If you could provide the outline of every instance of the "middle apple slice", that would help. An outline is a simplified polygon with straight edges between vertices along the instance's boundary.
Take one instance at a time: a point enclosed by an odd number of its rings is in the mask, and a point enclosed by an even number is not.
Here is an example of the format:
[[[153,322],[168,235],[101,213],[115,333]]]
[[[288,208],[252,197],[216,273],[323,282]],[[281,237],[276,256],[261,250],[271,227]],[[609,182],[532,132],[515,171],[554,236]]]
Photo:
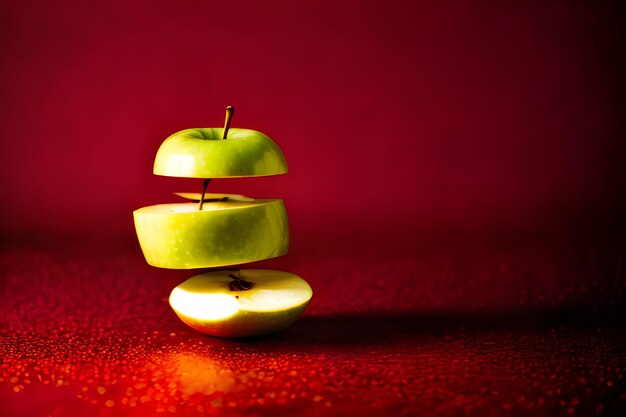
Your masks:
[[[148,264],[157,267],[177,269],[207,268],[242,264],[281,256],[287,253],[289,245],[289,229],[286,211],[283,201],[279,199],[249,199],[245,201],[237,199],[226,199],[217,201],[205,201],[202,210],[198,210],[198,204],[194,203],[160,204],[141,208],[133,212],[135,225],[140,245]]]

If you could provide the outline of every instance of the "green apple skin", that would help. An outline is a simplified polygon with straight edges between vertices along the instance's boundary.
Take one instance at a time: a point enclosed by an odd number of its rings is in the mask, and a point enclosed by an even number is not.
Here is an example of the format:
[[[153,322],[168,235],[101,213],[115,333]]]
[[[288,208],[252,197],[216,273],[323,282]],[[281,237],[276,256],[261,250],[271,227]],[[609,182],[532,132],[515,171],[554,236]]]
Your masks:
[[[222,139],[223,128],[198,128],[184,130],[174,133],[163,142],[158,151],[155,159],[153,173],[162,176],[194,178],[217,178],[278,175],[287,173],[287,162],[280,148],[272,139],[260,132],[248,129],[231,128],[228,132],[228,139]]]
[[[294,322],[306,309],[313,295],[313,291],[306,281],[294,274],[282,271],[257,269],[243,269],[238,272],[242,278],[255,283],[253,289],[242,291],[231,291],[228,285],[232,280],[227,274],[237,273],[236,270],[213,271],[192,277],[175,288],[169,298],[170,305],[179,318],[186,324],[202,333],[225,338],[239,338],[274,333],[284,329]],[[202,313],[209,310],[209,317]],[[212,302],[213,298],[220,302]]]
[[[141,208],[133,212],[136,231],[141,248],[148,264],[157,267],[175,269],[207,268],[240,264],[272,258],[284,255],[288,252],[289,240],[289,229],[286,210],[283,201],[278,199],[257,199],[253,201],[225,201],[205,202],[202,211],[198,211],[198,203],[163,204]]]

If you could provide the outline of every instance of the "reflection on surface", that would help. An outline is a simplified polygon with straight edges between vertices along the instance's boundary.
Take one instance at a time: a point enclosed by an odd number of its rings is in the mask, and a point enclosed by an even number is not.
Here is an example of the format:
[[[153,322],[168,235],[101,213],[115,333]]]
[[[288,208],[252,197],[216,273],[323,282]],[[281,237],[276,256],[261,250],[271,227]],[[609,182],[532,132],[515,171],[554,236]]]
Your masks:
[[[202,355],[187,353],[177,353],[168,358],[174,365],[172,376],[178,376],[178,387],[182,398],[188,398],[192,395],[196,394],[209,395],[216,393],[229,393],[237,389],[235,375],[232,370],[223,368],[219,366],[213,361]]]
[[[227,416],[245,413],[276,416],[359,415],[374,410],[379,416],[460,414],[481,416],[493,411],[523,415],[569,415],[575,412],[585,416],[607,408],[615,410],[625,392],[624,378],[626,331],[623,327],[569,328],[548,326],[542,329],[524,326],[515,331],[504,325],[488,325],[473,329],[454,323],[431,323],[427,320],[347,318],[322,319],[308,318],[280,334],[271,337],[255,338],[244,342],[213,339],[185,329],[178,333],[152,332],[130,334],[116,329],[80,329],[49,330],[40,334],[3,335],[1,346],[5,361],[0,368],[0,410],[5,415],[100,415],[104,409],[121,416],[141,416],[161,412],[191,415],[201,412]]]
[[[514,313],[527,303],[512,306],[509,318],[498,314],[498,322],[471,320],[465,314],[460,321],[430,317],[415,310],[421,299],[440,310],[463,295],[466,309],[483,299],[480,293],[498,278],[513,280],[533,265],[533,274],[520,288],[536,288],[540,278],[555,269],[549,262],[527,256],[506,259],[506,268],[493,252],[473,261],[404,261],[394,258],[355,262],[348,259],[315,263],[307,275],[319,295],[309,317],[304,317],[281,334],[236,341],[210,338],[189,328],[176,317],[166,301],[171,289],[187,278],[189,273],[148,268],[137,251],[115,258],[108,255],[88,261],[69,251],[58,255],[28,250],[0,252],[0,265],[5,273],[0,284],[0,416],[152,416],[159,413],[193,416],[201,413],[219,416],[350,416],[459,415],[478,416],[619,415],[626,395],[626,328],[621,323],[581,326],[578,321],[546,323],[543,316],[531,323],[520,323]],[[454,274],[470,278],[478,293],[469,293],[467,287],[438,284]],[[579,273],[602,277],[608,263],[591,264]],[[594,287],[591,278],[583,296],[607,294],[606,287]],[[502,286],[492,293],[513,301],[519,294]],[[538,306],[543,293],[524,293],[529,306]],[[350,297],[357,276],[363,284],[358,288],[360,297]],[[403,313],[395,317],[377,317],[380,312]],[[568,289],[554,284],[554,297]],[[351,318],[345,314],[347,308],[358,313]]]

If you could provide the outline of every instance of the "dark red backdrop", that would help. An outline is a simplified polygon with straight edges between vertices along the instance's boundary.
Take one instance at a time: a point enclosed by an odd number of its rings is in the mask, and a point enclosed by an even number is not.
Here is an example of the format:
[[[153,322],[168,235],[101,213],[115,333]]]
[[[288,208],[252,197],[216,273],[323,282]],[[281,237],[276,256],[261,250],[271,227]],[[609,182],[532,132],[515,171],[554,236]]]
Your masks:
[[[292,257],[359,256],[375,261],[380,253],[417,260],[425,247],[443,258],[467,251],[455,246],[463,235],[489,241],[499,248],[526,240],[548,242],[551,249],[566,250],[572,241],[601,241],[614,249],[624,208],[624,34],[620,8],[608,2],[483,2],[464,3],[372,1],[265,2],[247,1],[131,2],[3,1],[0,19],[2,66],[0,173],[2,188],[1,229],[8,243],[39,237],[52,246],[59,235],[112,236],[134,243],[131,211],[143,205],[176,200],[172,191],[199,191],[200,182],[152,176],[153,154],[166,136],[182,128],[222,125],[225,104],[237,106],[234,126],[254,128],[269,134],[282,146],[290,164],[290,174],[281,177],[214,181],[212,190],[285,199],[289,210],[293,239]],[[450,274],[436,299],[445,302],[445,288],[462,286],[459,296],[448,303],[464,303],[472,293],[478,306],[484,286],[501,286],[503,292],[516,292],[521,278],[500,275],[468,285],[468,274]],[[600,280],[607,294],[621,294],[622,271],[610,253]],[[569,281],[546,272],[547,278],[537,278],[529,286]],[[573,291],[587,279],[579,277]],[[288,258],[272,265],[289,265]],[[577,268],[571,261],[564,268]]]

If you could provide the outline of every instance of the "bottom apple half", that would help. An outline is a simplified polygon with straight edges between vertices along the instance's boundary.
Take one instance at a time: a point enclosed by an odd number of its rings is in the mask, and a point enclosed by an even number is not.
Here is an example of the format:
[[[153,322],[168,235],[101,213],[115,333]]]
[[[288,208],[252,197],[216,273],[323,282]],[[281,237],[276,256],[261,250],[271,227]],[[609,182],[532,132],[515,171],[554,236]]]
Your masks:
[[[276,270],[255,269],[227,270],[212,271],[192,277],[175,288],[171,293],[169,300],[171,307],[183,322],[201,332],[220,337],[245,337],[277,332],[287,327],[301,315],[308,306],[313,294],[312,290],[306,281],[294,274]],[[238,279],[245,280],[247,290],[235,285]]]

